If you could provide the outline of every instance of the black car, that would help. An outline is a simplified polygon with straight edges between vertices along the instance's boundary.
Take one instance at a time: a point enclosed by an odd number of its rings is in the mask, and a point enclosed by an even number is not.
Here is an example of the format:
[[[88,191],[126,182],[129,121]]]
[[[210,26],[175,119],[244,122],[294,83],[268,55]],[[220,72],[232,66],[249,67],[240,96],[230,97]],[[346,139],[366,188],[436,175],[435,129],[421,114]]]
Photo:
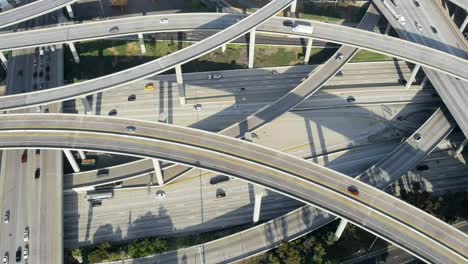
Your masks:
[[[135,101],[136,99],[136,95],[135,94],[132,94],[128,97],[128,101]]]
[[[38,179],[40,176],[40,168],[37,168],[35,171],[35,179]]]
[[[20,245],[17,249],[16,254],[16,260],[17,262],[21,261],[21,256],[22,252],[21,247]]]
[[[228,181],[231,179],[227,176],[217,176],[210,179],[210,184],[214,185],[219,183]]]
[[[119,27],[115,26],[111,28],[110,28],[109,32],[112,33],[120,32],[119,31]]]
[[[116,116],[117,115],[117,111],[118,110],[114,109],[108,112],[110,113],[107,115],[112,116]]]
[[[216,192],[216,198],[225,198],[226,196],[226,194],[224,190],[220,189],[219,188]]]
[[[437,29],[433,26],[430,27],[433,33],[436,34],[438,33]]]
[[[351,103],[356,101],[356,99],[352,96],[348,96],[346,100],[347,100],[347,102]]]
[[[294,22],[290,20],[287,20],[283,22],[283,25],[288,27],[292,27],[294,24]]]
[[[97,177],[105,177],[109,175],[109,169],[99,169],[97,173]]]

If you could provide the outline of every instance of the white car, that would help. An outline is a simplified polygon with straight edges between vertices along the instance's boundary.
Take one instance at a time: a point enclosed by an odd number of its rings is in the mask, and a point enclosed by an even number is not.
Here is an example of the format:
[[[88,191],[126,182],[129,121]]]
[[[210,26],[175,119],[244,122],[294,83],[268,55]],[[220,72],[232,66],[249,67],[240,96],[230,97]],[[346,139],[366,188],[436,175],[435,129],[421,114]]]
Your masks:
[[[208,74],[208,80],[217,79],[221,79],[222,77],[222,75],[220,74]]]
[[[24,234],[23,233],[24,241],[24,242],[28,242],[29,240],[29,227],[25,227]]]
[[[162,18],[164,19],[160,19],[160,24],[168,24],[168,22],[169,22],[167,18]]]
[[[415,25],[420,32],[422,29],[423,29],[421,25],[417,22],[415,22]]]
[[[164,191],[160,190],[158,190],[155,194],[155,198],[158,199],[162,199],[166,197],[166,195]]]
[[[201,104],[197,104],[193,106],[194,111],[196,111],[197,112],[202,110],[202,105]]]
[[[8,259],[9,261],[8,254],[9,253],[5,253],[5,255],[3,257],[3,264],[8,264]]]
[[[336,61],[339,62],[344,58],[344,55],[342,53],[338,53],[336,57]]]
[[[29,255],[29,250],[28,245],[26,245],[23,251],[23,257],[25,260],[28,259]]]

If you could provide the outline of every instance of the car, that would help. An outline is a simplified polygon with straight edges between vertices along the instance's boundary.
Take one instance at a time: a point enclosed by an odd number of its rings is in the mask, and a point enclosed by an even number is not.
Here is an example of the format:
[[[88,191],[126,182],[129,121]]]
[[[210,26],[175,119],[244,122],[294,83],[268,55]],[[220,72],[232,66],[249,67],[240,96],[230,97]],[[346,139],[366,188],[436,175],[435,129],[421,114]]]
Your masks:
[[[34,175],[35,180],[36,179],[40,178],[40,168],[36,168]]]
[[[276,70],[273,70],[271,71],[272,75],[277,75],[280,73]]]
[[[166,197],[166,193],[164,191],[160,190],[158,190],[155,194],[155,198],[158,199],[162,199]]]
[[[418,1],[417,0],[413,0],[413,2],[416,7],[420,7],[420,5]]]
[[[29,255],[29,248],[28,244],[26,244],[24,249],[23,252],[23,257],[26,261],[28,259]]]
[[[108,115],[111,116],[116,116],[117,114],[117,110],[115,109],[111,109],[113,110],[109,111]]]
[[[344,76],[343,75],[342,71],[338,71],[335,76],[340,77]]]
[[[423,29],[421,25],[417,22],[415,22],[415,25],[420,32],[422,29]]]
[[[37,72],[33,72],[33,76],[32,74],[33,78],[37,78],[38,74]]]
[[[422,135],[418,133],[416,133],[413,137],[413,139],[417,142],[418,142],[422,139]]]
[[[243,87],[238,90],[241,92],[247,91],[246,90],[246,88]]]
[[[348,103],[352,103],[356,101],[356,99],[352,96],[348,96],[346,100]]]
[[[235,109],[240,110],[244,108],[244,105],[242,104],[236,104],[234,107]]]
[[[90,200],[91,206],[94,207],[98,207],[102,205],[102,200]]]
[[[126,129],[126,131],[130,133],[134,133],[136,131],[136,127],[134,126],[127,126]]]
[[[208,74],[207,78],[208,80],[217,79],[221,79],[222,77],[222,75],[220,74]]]
[[[50,71],[50,67],[48,64],[45,68],[46,72],[49,72]]]
[[[294,24],[294,22],[290,20],[285,20],[283,23],[284,26],[288,27],[292,27]]]
[[[28,242],[29,240],[29,227],[25,227],[23,235],[23,238],[24,242]]]
[[[356,196],[359,196],[359,191],[357,187],[353,185],[347,187],[348,192]]]
[[[33,91],[37,91],[37,84],[33,84],[32,92]]]
[[[41,82],[39,85],[39,90],[42,90],[44,87],[44,83]]]
[[[136,99],[136,95],[135,94],[131,94],[128,98],[128,100],[129,102],[137,100]]]
[[[3,257],[3,264],[8,264],[9,258],[8,252],[6,252]]]
[[[160,20],[160,24],[168,24],[169,20],[168,22],[168,18],[163,18],[161,19]]]
[[[193,106],[194,111],[196,111],[197,112],[202,110],[202,105],[201,104],[197,104]]]
[[[105,177],[109,175],[110,170],[105,168],[103,169],[99,169],[97,173],[97,177],[99,178],[101,177]]]
[[[17,249],[16,254],[16,262],[22,261],[21,260],[21,250],[22,252],[21,247],[20,245]]]
[[[39,73],[39,77],[43,77],[44,74],[43,71],[40,71]]]
[[[147,83],[145,86],[144,90],[146,91],[150,91],[154,90],[154,85],[151,81],[151,83]]]
[[[111,33],[115,33],[119,32],[119,27],[117,26],[113,26],[115,27],[110,28],[109,32]]]
[[[430,27],[433,33],[436,34],[438,33],[437,29],[433,26]]]
[[[10,219],[10,212],[11,211],[7,210],[4,216],[4,223],[9,223]]]
[[[417,171],[425,171],[429,169],[429,166],[425,165],[418,165],[416,168]]]
[[[226,196],[226,195],[225,191],[221,189],[217,189],[216,194],[216,198],[225,198]]]
[[[211,185],[215,185],[223,182],[229,181],[231,179],[227,176],[221,175],[222,176],[218,176],[210,178],[210,183]]]
[[[36,108],[36,112],[41,112],[42,111],[41,106],[37,106]]]
[[[344,57],[345,56],[341,53],[338,53],[336,57],[335,58],[337,62],[340,62]]]
[[[27,155],[27,150],[24,150],[22,154],[21,159],[22,163],[26,163],[27,161],[28,156]]]

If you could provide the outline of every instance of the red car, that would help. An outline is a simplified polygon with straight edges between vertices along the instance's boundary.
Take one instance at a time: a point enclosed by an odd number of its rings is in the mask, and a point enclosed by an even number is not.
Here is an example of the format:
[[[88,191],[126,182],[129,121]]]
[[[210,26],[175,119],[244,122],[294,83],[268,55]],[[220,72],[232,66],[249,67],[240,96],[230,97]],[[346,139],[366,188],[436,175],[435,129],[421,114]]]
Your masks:
[[[22,163],[26,163],[27,161],[27,150],[24,150],[22,155],[21,158]]]
[[[358,191],[357,187],[353,186],[348,186],[347,191],[356,196],[359,196],[359,189]]]

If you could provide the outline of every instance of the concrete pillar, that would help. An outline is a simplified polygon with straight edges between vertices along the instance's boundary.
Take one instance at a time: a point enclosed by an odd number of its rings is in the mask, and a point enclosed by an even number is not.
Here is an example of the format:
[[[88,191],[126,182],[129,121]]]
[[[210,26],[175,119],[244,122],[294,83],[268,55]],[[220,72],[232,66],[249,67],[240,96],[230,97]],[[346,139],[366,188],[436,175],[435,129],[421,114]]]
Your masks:
[[[67,149],[63,149],[63,151],[69,162],[71,166],[75,173],[80,172],[80,169],[71,151]]]
[[[261,208],[261,204],[262,198],[264,195],[264,189],[260,187],[255,186],[254,189],[255,194],[254,209],[253,218],[253,222],[256,223],[259,221]]]
[[[186,103],[185,96],[185,87],[183,82],[183,78],[181,66],[180,64],[175,67],[177,84],[178,86],[179,96],[180,104],[183,105]]]
[[[255,51],[255,38],[256,30],[255,28],[251,30],[249,34],[249,51],[248,57],[249,55],[248,62],[248,68],[253,68]]]
[[[388,35],[390,30],[392,29],[390,28],[392,28],[390,23],[387,23],[386,30],[385,28],[384,35]]]
[[[75,61],[75,63],[79,63],[80,61],[79,57],[73,42],[67,42],[68,45],[71,51]]]
[[[146,52],[145,44],[144,42],[144,38],[142,33],[140,33],[138,34],[139,42],[142,55],[143,54],[147,53]]]
[[[80,159],[83,159],[81,160],[86,159],[86,156],[84,151],[80,150],[77,151],[80,157]]]
[[[458,5],[457,7],[456,5],[451,16],[452,21],[453,20],[455,16],[455,12],[456,13],[458,9]]]
[[[411,75],[409,80],[407,81],[406,86],[407,89],[411,87],[411,85],[415,79],[416,76],[421,66],[418,64],[416,64],[412,71]]]
[[[74,18],[74,15],[71,5],[66,5],[66,9],[70,17],[70,18]]]
[[[334,237],[334,241],[338,241],[342,234],[348,222],[347,220],[343,219],[342,220],[341,218],[340,223],[335,233]]]
[[[81,100],[84,107],[85,113],[86,114],[88,115],[89,114],[93,115],[93,113],[91,105],[90,105],[88,100],[87,97],[82,97]]]
[[[428,80],[428,78],[429,77],[425,76],[422,81],[421,84],[421,85],[422,90],[425,86]]]
[[[306,49],[305,55],[304,58],[304,64],[308,64],[310,57],[313,41],[313,38],[308,38]]]
[[[460,30],[463,34],[463,32],[468,24],[468,14],[467,14],[461,26],[460,25]]]
[[[224,53],[226,51],[227,47],[226,43],[225,45],[224,43],[221,48],[221,51]]]
[[[468,143],[468,139],[465,139],[460,145],[455,152],[455,156],[459,156],[463,150],[464,148]]]
[[[0,60],[2,63],[5,69],[7,69],[7,60],[4,54],[3,55],[3,51],[0,51]]]
[[[297,4],[297,0],[295,0],[291,3],[290,8],[290,16],[296,13]]]
[[[162,173],[160,166],[160,161],[156,159],[152,159],[153,164],[157,181],[157,182],[159,186],[163,186],[164,185],[164,181]]]

